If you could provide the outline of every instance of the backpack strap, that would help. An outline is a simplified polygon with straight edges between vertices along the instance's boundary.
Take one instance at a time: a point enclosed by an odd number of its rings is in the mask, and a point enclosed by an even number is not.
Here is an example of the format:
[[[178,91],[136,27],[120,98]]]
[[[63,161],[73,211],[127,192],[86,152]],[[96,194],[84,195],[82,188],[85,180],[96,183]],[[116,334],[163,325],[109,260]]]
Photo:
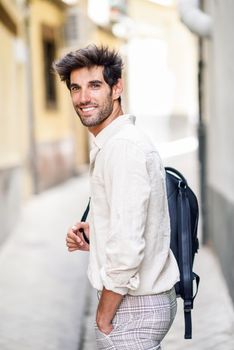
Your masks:
[[[187,181],[183,175],[176,169],[172,167],[165,167],[166,172],[168,172],[174,175],[174,176],[176,175],[178,179],[180,179],[187,187]]]
[[[198,290],[199,283],[200,281],[200,277],[196,274],[193,271],[193,280],[197,281],[196,282],[196,292],[194,296],[193,295],[192,300],[184,300],[184,313],[185,329],[185,333],[184,338],[187,339],[191,339],[192,337],[192,328],[191,313],[191,309],[193,309],[193,301],[197,294]]]
[[[89,212],[90,206],[91,197],[89,197],[89,200],[85,211],[82,216],[81,221],[81,222],[85,222],[87,218]]]
[[[196,292],[193,297],[193,301],[194,300],[197,294],[200,281],[200,277],[195,273],[193,271],[193,280],[197,281],[196,282]]]
[[[193,308],[193,283],[192,262],[191,239],[190,212],[189,200],[187,196],[186,189],[187,185],[182,180],[179,184],[178,205],[178,236],[179,258],[181,268],[180,273],[181,284],[182,290],[182,297],[184,301],[184,312],[185,328],[185,332],[184,339],[192,339],[192,330],[191,311]]]
[[[81,221],[81,222],[85,222],[87,218],[90,208],[90,204],[91,198],[90,196],[89,199],[88,204],[85,211],[82,216]],[[83,235],[83,237],[86,243],[89,244],[90,242],[86,234],[85,233],[83,228],[81,228],[80,230],[79,228],[79,233],[80,231]]]

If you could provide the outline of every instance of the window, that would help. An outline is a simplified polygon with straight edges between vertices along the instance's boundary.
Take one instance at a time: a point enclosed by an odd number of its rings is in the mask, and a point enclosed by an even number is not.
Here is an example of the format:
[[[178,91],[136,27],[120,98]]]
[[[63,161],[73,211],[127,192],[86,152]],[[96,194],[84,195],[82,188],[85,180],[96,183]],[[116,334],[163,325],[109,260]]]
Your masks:
[[[52,64],[56,57],[56,42],[55,29],[47,26],[43,26],[42,29],[43,51],[44,72],[45,92],[45,97],[46,107],[49,108],[56,108],[57,102],[56,86],[55,75],[52,70]]]
[[[16,24],[12,18],[8,13],[4,6],[0,3],[0,23],[2,23],[13,35],[17,35],[17,28]]]

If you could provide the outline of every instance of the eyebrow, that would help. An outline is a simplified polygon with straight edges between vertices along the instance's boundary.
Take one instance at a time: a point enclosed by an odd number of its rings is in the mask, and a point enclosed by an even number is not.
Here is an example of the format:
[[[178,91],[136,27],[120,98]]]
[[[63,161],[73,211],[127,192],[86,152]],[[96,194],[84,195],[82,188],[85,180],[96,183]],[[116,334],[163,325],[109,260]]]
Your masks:
[[[73,87],[79,87],[80,89],[80,85],[75,83],[71,83],[70,85],[70,89]]]
[[[88,84],[94,84],[92,83],[98,84],[96,83],[100,84],[103,84],[103,82],[99,80],[93,80],[88,82],[90,83]]]
[[[103,84],[103,82],[99,80],[92,80],[87,83],[89,84]],[[75,83],[71,83],[70,86],[70,88],[75,87],[79,87],[80,89],[81,86],[79,84]]]

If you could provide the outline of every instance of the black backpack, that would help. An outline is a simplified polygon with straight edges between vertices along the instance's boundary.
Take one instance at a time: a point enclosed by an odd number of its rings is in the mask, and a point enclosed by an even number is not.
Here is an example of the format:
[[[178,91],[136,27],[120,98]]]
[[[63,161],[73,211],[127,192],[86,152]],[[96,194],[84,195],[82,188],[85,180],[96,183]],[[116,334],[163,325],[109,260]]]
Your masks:
[[[199,245],[197,234],[199,211],[197,198],[191,189],[188,185],[186,180],[182,174],[174,168],[166,167],[166,183],[169,209],[171,228],[171,248],[177,261],[180,272],[180,281],[176,283],[175,287],[177,296],[179,296],[183,299],[184,303],[185,332],[184,339],[192,339],[192,332],[191,311],[193,308],[193,302],[198,290],[198,287],[200,279],[198,275],[193,272],[192,268],[195,254],[198,251]],[[193,292],[193,281],[196,281],[196,293]]]
[[[177,261],[180,273],[180,281],[176,283],[175,288],[177,296],[180,296],[184,301],[185,333],[185,339],[192,339],[192,332],[191,311],[193,308],[193,302],[198,290],[198,287],[200,279],[192,270],[193,263],[195,254],[198,250],[199,246],[197,235],[198,220],[199,214],[197,198],[188,185],[186,180],[180,172],[173,168],[166,167],[166,182],[171,228],[171,248]],[[81,219],[81,223],[85,221],[89,212],[90,199],[88,205]],[[85,242],[90,243],[82,228],[80,230],[83,234]],[[196,280],[196,294],[193,293],[193,281]]]

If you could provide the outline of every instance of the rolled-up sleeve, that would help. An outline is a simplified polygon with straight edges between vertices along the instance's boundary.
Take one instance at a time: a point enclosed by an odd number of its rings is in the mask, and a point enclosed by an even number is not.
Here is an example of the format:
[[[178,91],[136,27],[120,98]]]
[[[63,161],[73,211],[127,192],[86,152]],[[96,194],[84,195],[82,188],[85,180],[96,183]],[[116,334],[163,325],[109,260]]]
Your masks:
[[[149,175],[147,171],[147,162],[145,154],[134,142],[123,139],[117,139],[107,145],[109,148],[105,159],[104,170],[104,177],[106,196],[109,208],[110,225],[105,247],[105,263],[100,272],[103,285],[108,289],[123,295],[128,293],[128,290],[136,290],[140,284],[138,271],[144,256],[145,241],[144,235],[150,192],[150,182]]]

